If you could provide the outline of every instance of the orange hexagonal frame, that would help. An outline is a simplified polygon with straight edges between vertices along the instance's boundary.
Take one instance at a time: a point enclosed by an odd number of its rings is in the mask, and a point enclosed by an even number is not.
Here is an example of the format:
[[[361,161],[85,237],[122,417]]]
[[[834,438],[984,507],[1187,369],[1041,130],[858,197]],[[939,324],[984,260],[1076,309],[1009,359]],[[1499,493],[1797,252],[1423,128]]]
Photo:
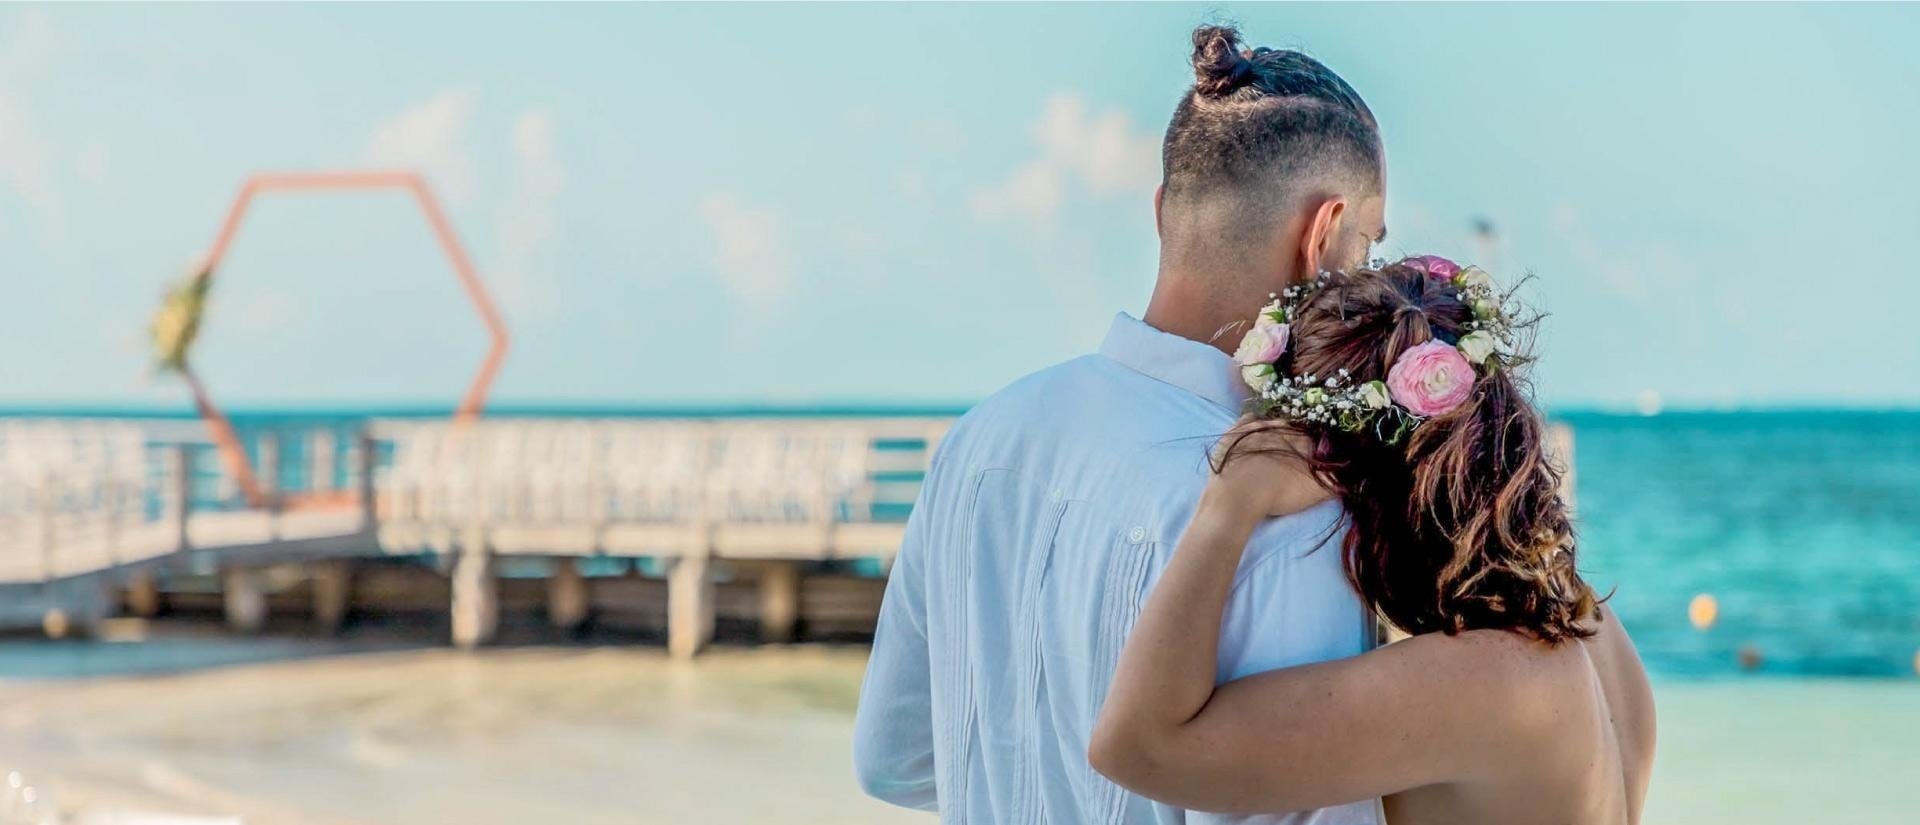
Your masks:
[[[314,172],[257,174],[245,180],[201,266],[210,276],[227,253],[242,220],[256,195],[272,191],[369,190],[399,189],[412,194],[472,304],[487,329],[490,340],[489,349],[454,414],[455,423],[467,423],[480,416],[493,381],[505,357],[509,342],[507,329],[438,202],[420,174],[402,171],[326,171]],[[211,428],[224,460],[251,505],[262,506],[268,499],[248,470],[245,452],[225,414],[207,397],[200,412]]]

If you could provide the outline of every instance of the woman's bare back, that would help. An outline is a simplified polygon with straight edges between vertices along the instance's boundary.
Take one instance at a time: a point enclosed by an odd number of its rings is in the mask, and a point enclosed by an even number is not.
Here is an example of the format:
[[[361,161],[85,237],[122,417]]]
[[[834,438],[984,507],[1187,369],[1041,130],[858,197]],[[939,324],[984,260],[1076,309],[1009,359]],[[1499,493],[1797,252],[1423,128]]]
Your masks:
[[[1474,780],[1420,787],[1386,798],[1387,825],[1445,825],[1468,822],[1490,825],[1638,825],[1654,754],[1655,710],[1643,668],[1621,624],[1607,610],[1593,637],[1549,647],[1505,631],[1475,631],[1450,641],[1514,647],[1519,668],[1501,667],[1498,678],[1521,678],[1540,700],[1546,724],[1519,724],[1515,735],[1525,737],[1524,758],[1503,760],[1503,765]],[[1459,759],[1476,759],[1475,754],[1461,753]]]

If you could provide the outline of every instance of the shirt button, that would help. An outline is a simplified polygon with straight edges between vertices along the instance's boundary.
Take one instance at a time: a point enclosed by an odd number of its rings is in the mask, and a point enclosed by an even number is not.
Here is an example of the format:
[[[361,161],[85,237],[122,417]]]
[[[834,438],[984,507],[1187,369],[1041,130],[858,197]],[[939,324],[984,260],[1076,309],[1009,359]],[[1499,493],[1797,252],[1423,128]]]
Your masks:
[[[1140,526],[1136,526],[1129,532],[1129,539],[1136,544],[1144,540],[1146,536],[1145,528]]]

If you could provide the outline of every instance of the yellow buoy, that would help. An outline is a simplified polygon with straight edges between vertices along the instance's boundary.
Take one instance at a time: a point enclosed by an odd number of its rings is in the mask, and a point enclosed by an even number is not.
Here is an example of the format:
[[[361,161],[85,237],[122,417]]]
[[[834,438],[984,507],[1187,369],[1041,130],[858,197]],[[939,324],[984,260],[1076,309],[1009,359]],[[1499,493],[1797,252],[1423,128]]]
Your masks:
[[[1717,601],[1711,594],[1702,593],[1694,597],[1689,604],[1688,613],[1691,622],[1696,629],[1704,630],[1709,628],[1716,622],[1718,610]]]
[[[70,620],[63,610],[55,608],[47,611],[43,616],[43,630],[46,636],[53,639],[60,639],[65,637],[70,629]]]

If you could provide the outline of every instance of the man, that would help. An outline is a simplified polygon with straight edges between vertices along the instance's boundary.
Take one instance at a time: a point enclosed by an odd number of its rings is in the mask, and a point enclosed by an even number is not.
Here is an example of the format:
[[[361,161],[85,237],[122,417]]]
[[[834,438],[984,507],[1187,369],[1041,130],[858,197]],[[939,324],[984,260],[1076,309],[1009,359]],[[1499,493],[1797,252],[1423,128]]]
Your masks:
[[[1226,821],[1161,805],[1127,793],[1092,771],[1086,757],[1090,731],[1127,632],[1194,508],[1207,477],[1210,442],[1231,427],[1247,392],[1226,350],[1271,294],[1318,272],[1357,265],[1383,236],[1384,161],[1375,119],[1355,91],[1324,65],[1298,52],[1243,48],[1233,28],[1203,27],[1194,33],[1195,86],[1182,98],[1166,134],[1155,216],[1163,247],[1156,284],[1144,321],[1118,315],[1099,351],[1022,379],[976,406],[956,424],[937,451],[891,574],[857,718],[854,760],[864,790],[884,801],[937,812],[952,823],[1117,823]],[[1358,654],[1370,646],[1373,624],[1343,576],[1338,506],[1325,505],[1266,524],[1254,537],[1237,574],[1226,613],[1215,678],[1221,681],[1277,667]],[[1253,819],[1273,823],[1375,823],[1375,806],[1366,805]]]

